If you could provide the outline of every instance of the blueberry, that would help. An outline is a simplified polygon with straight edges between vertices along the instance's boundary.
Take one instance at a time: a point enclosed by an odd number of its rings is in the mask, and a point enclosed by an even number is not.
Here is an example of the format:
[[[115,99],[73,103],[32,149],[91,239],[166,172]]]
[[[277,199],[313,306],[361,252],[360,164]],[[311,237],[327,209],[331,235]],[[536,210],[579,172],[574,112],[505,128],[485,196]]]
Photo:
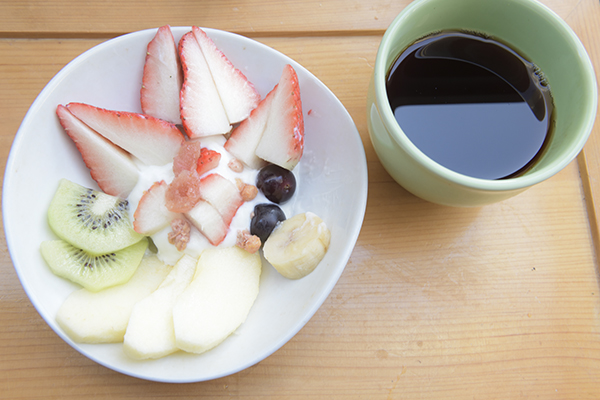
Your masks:
[[[284,203],[292,197],[296,188],[296,180],[294,175],[291,171],[273,164],[270,164],[260,170],[257,176],[256,185],[259,190],[264,194],[267,199],[275,203],[280,204]]]
[[[255,205],[254,212],[250,225],[250,233],[259,237],[262,243],[264,243],[278,223],[285,220],[286,216],[278,205],[269,203]]]

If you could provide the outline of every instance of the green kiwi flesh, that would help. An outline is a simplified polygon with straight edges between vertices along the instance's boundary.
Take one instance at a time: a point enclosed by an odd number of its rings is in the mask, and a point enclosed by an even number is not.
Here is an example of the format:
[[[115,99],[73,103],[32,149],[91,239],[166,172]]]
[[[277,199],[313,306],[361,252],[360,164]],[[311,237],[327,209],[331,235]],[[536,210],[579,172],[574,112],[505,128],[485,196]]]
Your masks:
[[[140,241],[144,236],[135,232],[129,216],[127,200],[106,194],[80,185],[66,179],[62,179],[48,209],[48,223],[57,236],[74,246],[94,255],[100,255],[114,252],[132,245]]]
[[[41,242],[41,254],[54,274],[78,284],[91,291],[96,292],[106,288],[125,283],[132,277],[140,264],[148,246],[148,240],[144,239],[124,249],[101,255],[93,255],[62,240],[58,239]]]

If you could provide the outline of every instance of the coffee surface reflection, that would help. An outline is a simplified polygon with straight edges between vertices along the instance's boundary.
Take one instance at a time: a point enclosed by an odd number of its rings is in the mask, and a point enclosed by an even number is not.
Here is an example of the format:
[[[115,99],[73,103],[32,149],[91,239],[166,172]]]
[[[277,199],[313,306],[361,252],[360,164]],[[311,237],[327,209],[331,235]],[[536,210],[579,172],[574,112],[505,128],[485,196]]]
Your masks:
[[[451,31],[429,36],[415,43],[402,52],[388,73],[386,87],[389,103],[401,128],[414,145],[430,158],[449,169],[468,176],[486,179],[502,179],[521,175],[534,165],[543,153],[552,131],[553,104],[549,86],[543,75],[534,65],[508,46],[494,39],[477,34]]]

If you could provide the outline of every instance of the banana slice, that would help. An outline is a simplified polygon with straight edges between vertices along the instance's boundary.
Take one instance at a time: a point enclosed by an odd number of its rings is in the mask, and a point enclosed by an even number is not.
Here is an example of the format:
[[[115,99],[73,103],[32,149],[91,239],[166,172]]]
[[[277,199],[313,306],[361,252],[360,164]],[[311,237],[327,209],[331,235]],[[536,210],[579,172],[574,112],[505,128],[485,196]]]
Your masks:
[[[306,212],[283,221],[277,225],[264,244],[263,253],[266,260],[280,273],[285,277],[291,279],[300,279],[313,271],[325,255],[329,247],[331,234],[323,220],[313,213]]]

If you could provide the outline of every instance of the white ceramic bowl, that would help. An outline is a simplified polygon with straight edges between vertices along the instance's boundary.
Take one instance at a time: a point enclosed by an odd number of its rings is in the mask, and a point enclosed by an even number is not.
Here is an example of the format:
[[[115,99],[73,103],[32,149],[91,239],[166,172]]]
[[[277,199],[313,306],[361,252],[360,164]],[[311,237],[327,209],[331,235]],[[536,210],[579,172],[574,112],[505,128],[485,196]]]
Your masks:
[[[328,296],[345,268],[361,229],[367,199],[367,174],[366,159],[360,136],[349,114],[330,90],[306,69],[288,57],[256,41],[231,33],[210,29],[205,30],[227,57],[249,78],[263,97],[276,84],[286,62],[294,67],[299,77],[305,121],[305,155],[295,174],[299,182],[295,212],[311,211],[322,217],[331,229],[332,237],[330,248],[324,260],[312,274],[298,281],[284,279],[269,264],[263,268],[259,295],[245,323],[218,347],[201,355],[177,353],[155,361],[132,361],[124,355],[121,344],[85,345],[74,343],[55,322],[55,315],[63,301],[77,286],[52,274],[40,255],[39,247],[41,242],[55,237],[47,224],[46,211],[60,178],[66,178],[86,186],[97,188],[74,145],[61,128],[55,113],[57,105],[76,101],[114,110],[140,112],[139,89],[147,44],[155,34],[155,29],[128,34],[105,42],[80,55],[61,70],[41,92],[26,115],[15,138],[6,168],[3,190],[3,221],[9,250],[18,276],[33,305],[48,324],[61,338],[85,356],[113,370],[142,379],[165,382],[197,382],[226,376],[258,363],[289,341],[310,319]],[[190,27],[172,27],[177,41]]]

